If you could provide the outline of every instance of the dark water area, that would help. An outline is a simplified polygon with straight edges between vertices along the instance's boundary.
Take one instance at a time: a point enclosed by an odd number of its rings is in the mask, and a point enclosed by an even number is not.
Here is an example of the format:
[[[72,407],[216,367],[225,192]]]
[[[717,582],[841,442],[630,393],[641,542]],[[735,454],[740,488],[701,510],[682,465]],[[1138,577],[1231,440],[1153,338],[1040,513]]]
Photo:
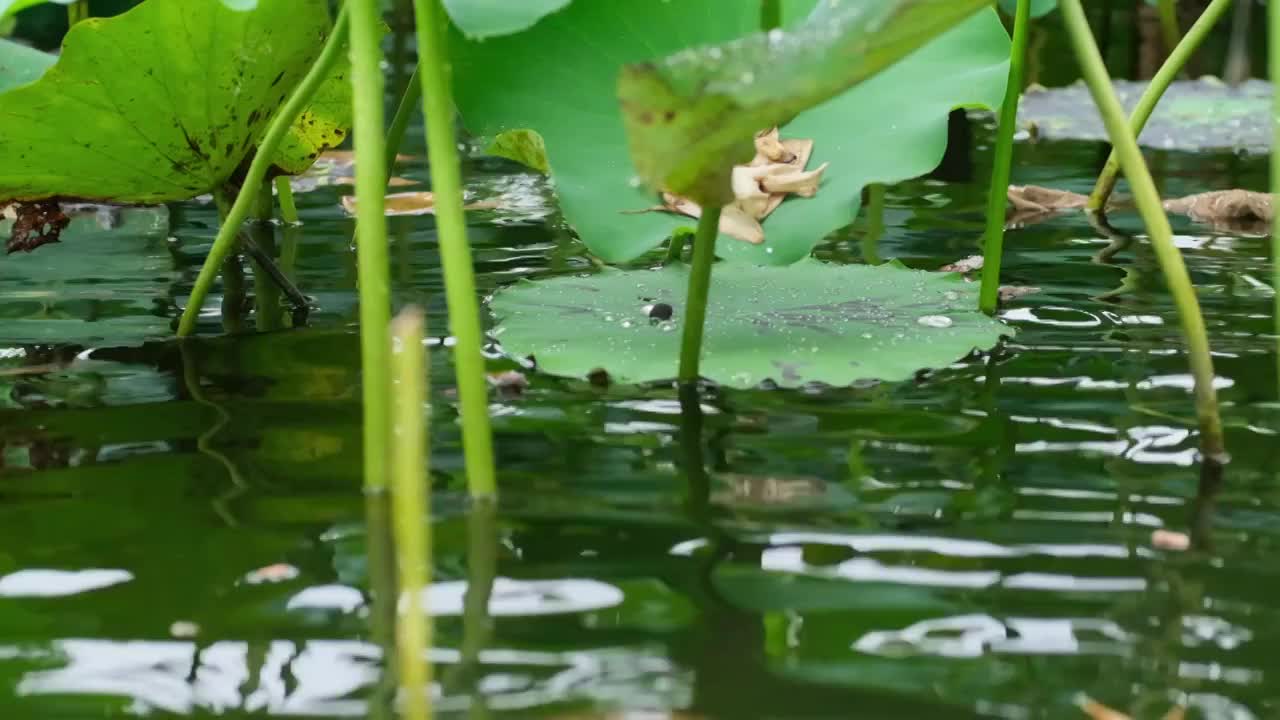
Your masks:
[[[1280,714],[1280,605],[1270,547],[1280,543],[1280,414],[1268,240],[1174,221],[1207,318],[1232,460],[1219,480],[1201,478],[1187,364],[1173,304],[1145,239],[1109,266],[1092,261],[1106,241],[1078,214],[1009,232],[1004,282],[1041,288],[1001,310],[1018,334],[1001,345],[903,383],[806,390],[713,390],[694,398],[666,388],[609,387],[536,375],[520,397],[492,397],[502,503],[491,514],[467,506],[435,228],[430,217],[392,218],[395,301],[427,307],[431,345],[435,648],[438,717],[584,717],[833,718],[926,717],[1079,718],[1084,695],[1146,719],[1182,701],[1196,718],[1267,718]],[[78,215],[64,243],[0,261],[0,717],[165,717],[391,717],[375,606],[371,605],[365,500],[360,491],[360,406],[353,228],[338,199],[351,188],[324,186],[297,196],[304,225],[270,232],[314,306],[304,328],[251,310],[255,296],[273,297],[251,270],[210,300],[195,341],[166,339],[217,227],[213,207],[198,202],[110,217]],[[928,270],[974,253],[981,232],[991,132],[979,129],[972,150],[979,165],[889,187],[879,239],[865,215],[817,249],[820,259],[845,263],[876,255]],[[559,226],[550,190],[536,177],[478,158],[466,170],[477,197],[504,196],[511,210],[471,216],[481,293],[522,279],[592,271],[583,247]],[[1165,196],[1232,187],[1265,188],[1266,158],[1154,152],[1150,161]],[[1101,156],[1096,144],[1020,144],[1013,181],[1088,191]],[[1137,215],[1117,215],[1118,228],[1140,233]]]

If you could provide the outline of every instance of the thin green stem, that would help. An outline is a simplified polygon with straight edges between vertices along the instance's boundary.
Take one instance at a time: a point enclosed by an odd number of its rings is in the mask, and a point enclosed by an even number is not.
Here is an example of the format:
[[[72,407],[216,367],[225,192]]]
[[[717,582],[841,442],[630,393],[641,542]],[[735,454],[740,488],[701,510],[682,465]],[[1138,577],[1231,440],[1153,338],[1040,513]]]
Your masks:
[[[404,89],[398,105],[387,132],[385,165],[387,170],[388,182],[390,177],[395,173],[399,151],[409,123],[421,99],[422,88],[419,71],[419,66],[416,64]]]
[[[300,84],[296,87],[284,105],[273,118],[259,146],[247,172],[239,193],[222,224],[206,259],[195,281],[177,331],[178,336],[188,336],[194,332],[204,300],[214,283],[223,260],[235,250],[237,233],[253,207],[260,186],[271,165],[275,151],[288,132],[294,120],[310,101],[340,56],[347,37],[348,17],[347,6],[344,5],[320,55]]]
[[[884,232],[885,228],[884,216],[886,187],[883,183],[873,183],[867,187],[868,200],[865,207],[867,215],[867,226],[861,242],[861,253],[863,261],[868,264],[875,265],[881,264],[882,260],[878,251],[878,243]]]
[[[275,180],[275,186],[279,204],[281,219],[284,223],[291,225],[299,223],[299,219],[289,176],[278,176]]]
[[[429,532],[424,528],[423,513],[430,519],[430,496],[425,490],[428,459],[424,418],[427,371],[423,315],[420,309],[411,307],[403,310],[392,323],[392,333],[398,349],[392,356],[393,374],[398,387],[394,395],[394,425],[396,440],[392,447],[392,514],[399,583],[398,621],[396,627],[398,671],[405,704],[403,716],[409,720],[429,720],[431,713],[431,668],[424,658],[426,650],[431,647],[431,624],[422,605],[423,594],[430,581],[432,552]]]
[[[270,267],[254,256],[254,271],[255,321],[258,331],[273,331],[283,327],[283,309],[281,303],[281,289],[272,276],[272,271],[279,268]],[[250,238],[246,240],[246,248],[255,247],[261,251],[268,261],[274,250],[274,234],[271,222],[274,201],[270,185],[263,183],[260,188],[257,206],[254,211],[256,222],[251,227]]]
[[[1016,128],[1016,118],[1023,81],[1030,10],[1030,0],[1018,0],[1016,10],[1006,91],[1000,115],[986,215],[986,226],[983,243],[984,258],[979,299],[980,311],[993,315],[997,309],[1008,188],[1011,171],[1014,133]]]
[[[703,208],[695,236],[692,263],[687,294],[678,378],[681,384],[693,383],[698,380],[707,304],[711,279],[711,272],[715,256],[715,243],[718,235],[719,221],[722,208],[717,206]]]
[[[764,31],[772,30],[780,27],[782,23],[781,12],[781,4],[780,0],[762,0],[761,5],[761,29]]]
[[[68,23],[70,28],[86,18],[91,17],[88,0],[77,0],[67,6]]]
[[[681,229],[673,233],[668,243],[664,264],[668,264],[681,261],[683,257],[684,250],[689,236],[685,230]]]
[[[460,403],[464,452],[469,491],[474,498],[496,496],[496,481],[485,372],[485,363],[481,348],[483,337],[470,249],[467,238],[460,164],[455,135],[450,66],[446,49],[446,20],[439,0],[414,0],[417,38],[431,182],[436,201],[436,217],[451,331],[456,340],[454,360]]]
[[[384,81],[381,69],[380,22],[380,4],[378,0],[349,0],[344,6],[350,14],[350,51],[354,111],[353,132],[356,155],[355,172],[357,208],[356,226],[362,371],[364,480],[366,488],[384,487],[388,479],[390,424],[390,292],[387,226],[384,210],[386,173],[383,163],[385,154],[383,104]]]
[[[1092,34],[1080,0],[1062,0],[1060,7],[1082,73],[1100,113],[1134,194],[1134,198],[1178,312],[1188,347],[1189,362],[1194,384],[1195,404],[1200,428],[1202,448],[1208,459],[1218,461],[1225,459],[1225,449],[1216,391],[1213,384],[1214,372],[1210,347],[1197,296],[1181,254],[1173,242],[1171,228],[1152,178],[1147,168],[1133,132],[1129,128]]]
[[[1269,76],[1274,82],[1280,78],[1280,2],[1268,2],[1268,54]],[[1274,311],[1277,337],[1280,343],[1280,219],[1273,219],[1272,240],[1273,284],[1275,303]],[[1271,185],[1273,197],[1273,207],[1280,207],[1280,152],[1272,151],[1270,158]],[[1273,125],[1273,148],[1280,148],[1280,93],[1275,93],[1273,97],[1272,121]],[[1280,351],[1276,357],[1280,363]]]
[[[1213,0],[1172,51],[1143,92],[1129,117],[1129,127],[1135,137],[1140,135],[1160,99],[1231,4],[1232,0]],[[1118,154],[1113,150],[1097,180],[1087,204],[1087,210],[1103,210],[1113,191],[1119,176],[1120,164]]]
[[[1170,52],[1179,44],[1181,35],[1178,24],[1176,5],[1176,0],[1158,0],[1157,6],[1162,38],[1166,51]]]

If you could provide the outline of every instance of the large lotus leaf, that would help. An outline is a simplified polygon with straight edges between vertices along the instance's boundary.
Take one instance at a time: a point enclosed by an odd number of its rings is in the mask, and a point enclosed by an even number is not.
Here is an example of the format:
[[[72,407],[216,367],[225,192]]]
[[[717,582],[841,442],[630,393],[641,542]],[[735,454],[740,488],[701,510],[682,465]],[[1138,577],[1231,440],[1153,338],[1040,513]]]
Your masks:
[[[758,33],[723,44],[684,49],[668,57],[625,66],[618,80],[618,96],[635,166],[641,179],[655,190],[668,190],[703,204],[729,204],[734,197],[729,180],[732,164],[748,162],[755,153],[753,138],[760,129],[774,127],[868,79],[989,4],[989,0],[865,0],[855,3],[820,3],[805,21],[787,28]]]
[[[1271,123],[1272,86],[1269,82],[1253,79],[1233,88],[1212,77],[1198,80],[1173,82],[1157,105],[1138,139],[1140,144],[1151,148],[1190,151],[1219,148],[1262,154],[1269,152],[1272,132]],[[1026,92],[1021,100],[1018,121],[1023,128],[1034,125],[1036,135],[1043,139],[1108,141],[1108,135],[1087,89],[1081,82],[1066,87]],[[1132,109],[1148,83],[1118,80],[1113,85],[1127,111]]]
[[[543,17],[563,8],[573,0],[444,0],[443,4],[452,22],[468,36],[477,39],[517,33],[531,27]]]
[[[518,128],[534,128],[543,136],[564,214],[591,250],[609,262],[630,260],[661,243],[673,230],[691,225],[691,219],[660,212],[633,213],[657,204],[658,197],[636,182],[615,91],[622,65],[659,58],[687,47],[726,42],[758,30],[759,4],[737,0],[630,0],[624,3],[576,2],[520,34],[473,43],[453,33],[457,104],[469,129],[487,136]],[[723,236],[717,250],[723,258],[782,265],[803,258],[828,232],[851,223],[857,213],[860,188],[872,181],[893,182],[922,174],[936,166],[946,146],[946,114],[957,105],[999,106],[1004,94],[1010,41],[994,10],[984,10],[860,86],[802,114],[783,129],[783,136],[815,139],[812,165],[831,162],[816,198],[788,200],[764,222],[766,243],[754,246]]]
[[[78,23],[67,35],[58,63],[33,83],[11,88],[0,96],[0,200],[57,197],[140,203],[154,203],[186,199],[219,186],[233,174],[253,148],[273,114],[316,57],[329,29],[326,0],[266,3],[248,13],[231,10],[219,0],[149,0],[126,13],[109,19],[92,18]],[[305,134],[296,133],[277,164],[291,173],[306,168],[323,147],[341,140],[342,117],[332,117],[336,104],[313,106]]]
[[[748,388],[767,380],[788,388],[814,382],[843,386],[859,379],[904,380],[920,369],[946,366],[976,348],[987,348],[1012,329],[976,311],[976,287],[956,275],[910,270],[898,264],[837,266],[810,260],[790,268],[739,266],[713,271],[701,367],[704,376],[722,384]],[[677,263],[653,270],[624,271],[610,268],[589,277],[564,277],[518,284],[498,291],[491,304],[499,323],[494,332],[507,353],[518,357],[533,356],[542,372],[580,378],[603,367],[615,381],[639,383],[676,377],[689,267]],[[650,320],[648,307],[659,302],[672,306],[674,316],[668,321]]]

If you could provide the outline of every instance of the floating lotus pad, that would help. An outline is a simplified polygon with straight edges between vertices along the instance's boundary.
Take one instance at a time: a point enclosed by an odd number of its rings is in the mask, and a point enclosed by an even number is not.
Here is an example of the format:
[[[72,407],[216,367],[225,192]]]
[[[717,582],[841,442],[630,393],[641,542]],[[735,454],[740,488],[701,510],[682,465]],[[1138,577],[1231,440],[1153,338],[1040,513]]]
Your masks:
[[[720,266],[714,271],[706,322],[702,374],[717,383],[746,388],[769,380],[781,386],[794,387],[813,382],[844,386],[860,379],[904,380],[921,369],[946,366],[976,348],[988,348],[1014,330],[976,311],[977,287],[954,274],[910,270],[898,264],[838,266],[807,260],[792,267]],[[601,367],[617,382],[638,383],[670,379],[676,376],[689,268],[679,263],[654,270],[625,271],[610,269],[584,277],[561,277],[535,282],[525,281],[499,291],[490,303],[499,323],[493,332],[507,353],[518,358],[533,355],[541,372],[580,378]],[[651,305],[671,305],[671,320],[650,319]]]
[[[1138,139],[1142,146],[1159,149],[1193,151],[1224,148],[1260,154],[1268,153],[1271,142],[1271,84],[1260,80],[1251,80],[1233,88],[1211,77],[1193,81],[1177,81],[1172,83],[1158,104]],[[1021,101],[1018,118],[1019,127],[1033,127],[1041,139],[1108,141],[1108,135],[1087,88],[1081,82],[1066,87],[1026,92]],[[1119,80],[1112,83],[1127,112],[1132,110],[1147,83]]]

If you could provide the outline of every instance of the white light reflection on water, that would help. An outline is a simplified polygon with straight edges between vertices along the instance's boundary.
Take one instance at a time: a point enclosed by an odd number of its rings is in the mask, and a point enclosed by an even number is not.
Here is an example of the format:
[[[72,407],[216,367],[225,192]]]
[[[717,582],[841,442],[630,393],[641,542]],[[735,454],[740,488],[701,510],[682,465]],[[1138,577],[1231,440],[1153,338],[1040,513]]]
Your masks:
[[[376,645],[356,641],[312,640],[300,644],[279,639],[256,645],[240,641],[223,641],[200,647],[190,642],[115,641],[90,639],[63,639],[34,659],[29,650],[0,646],[0,659],[22,658],[43,668],[23,673],[15,692],[24,697],[94,695],[128,699],[131,713],[204,711],[218,714],[239,711],[276,716],[323,716],[362,717],[370,711],[365,695],[372,691],[381,674],[381,654]],[[580,651],[540,652],[499,648],[481,650],[478,660],[488,708],[496,710],[517,710],[566,701],[601,702],[624,710],[687,705],[691,698],[691,678],[667,659],[661,648],[606,647]],[[466,709],[472,700],[466,695],[447,695],[436,685],[437,711],[448,712]],[[461,653],[451,648],[433,648],[429,653],[432,664],[446,666],[461,662]],[[62,662],[61,668],[42,669],[52,662]]]

